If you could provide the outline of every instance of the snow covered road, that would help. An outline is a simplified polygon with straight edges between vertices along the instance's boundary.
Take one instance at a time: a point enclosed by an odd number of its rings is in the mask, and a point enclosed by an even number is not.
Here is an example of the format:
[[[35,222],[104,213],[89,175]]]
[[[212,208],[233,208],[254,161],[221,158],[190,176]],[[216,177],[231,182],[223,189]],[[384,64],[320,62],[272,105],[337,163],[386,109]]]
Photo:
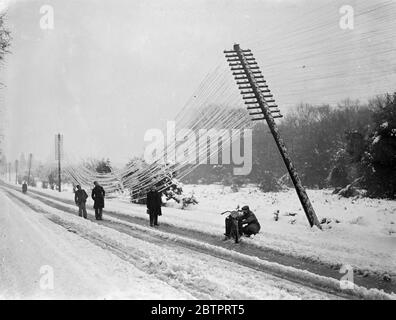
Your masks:
[[[79,299],[90,298],[116,298],[120,297],[136,299],[155,298],[168,298],[183,299],[189,296],[150,276],[123,260],[57,225],[50,221],[46,217],[16,203],[0,192],[0,298],[15,299],[39,299],[56,298],[62,299],[75,298]],[[53,273],[53,282],[50,278]]]
[[[221,256],[226,259],[233,261],[239,259],[242,264],[257,268],[256,263],[250,258],[259,258],[259,262],[266,261],[275,263],[275,265],[268,264],[259,266],[260,269],[279,277],[285,278],[294,282],[300,281],[305,287],[308,282],[315,282],[315,288],[327,287],[327,292],[331,287],[334,293],[340,291],[339,279],[341,278],[340,269],[337,265],[328,264],[308,258],[291,255],[263,245],[261,240],[269,241],[267,232],[262,238],[246,239],[241,244],[235,245],[231,242],[222,242],[220,236],[222,229],[216,231],[211,229],[213,221],[203,220],[207,223],[206,228],[199,227],[204,217],[200,218],[188,212],[172,209],[176,212],[165,211],[165,216],[161,218],[161,227],[158,235],[161,241],[166,240],[174,241],[189,238],[187,242],[183,240],[178,242],[188,247],[193,246],[206,253],[210,253],[216,257]],[[127,205],[116,200],[109,200],[105,214],[106,220],[100,223],[134,237],[145,238],[147,233],[153,234],[157,230],[147,229],[147,218],[145,213],[140,213],[145,207],[129,204],[127,212]],[[31,188],[26,198],[36,199],[38,204],[43,203],[51,208],[55,208],[61,211],[70,213],[74,216],[76,212],[76,207],[68,193],[60,193],[49,190]],[[395,293],[395,287],[393,282],[384,282],[375,274],[369,273],[362,276],[356,273],[353,279],[356,285],[368,288],[375,288]],[[9,188],[16,190],[16,194],[20,195],[19,189],[11,185],[3,184]],[[358,295],[363,298],[373,298],[373,295],[364,293]],[[310,272],[308,281],[304,271]],[[321,278],[317,278],[311,274],[323,276]],[[190,218],[198,224],[191,224]],[[375,260],[370,255],[367,260]],[[137,232],[141,226],[144,231]],[[284,266],[292,267],[292,271],[286,268]],[[198,241],[191,243],[190,239]],[[228,249],[221,252],[221,248]],[[238,256],[239,252],[243,256]],[[342,290],[342,294],[346,293]]]
[[[313,202],[321,218],[326,218],[328,223],[324,225],[324,231],[309,228],[305,217],[302,213],[298,198],[293,190],[277,193],[262,193],[248,186],[236,193],[217,185],[186,185],[186,189],[192,190],[201,201],[198,205],[182,210],[170,203],[163,211],[161,230],[191,237],[223,247],[257,256],[263,259],[306,270],[339,280],[341,267],[348,265],[353,268],[355,283],[368,288],[376,288],[391,292],[396,292],[395,274],[396,266],[396,232],[395,234],[396,201],[372,199],[340,199],[328,190],[309,190]],[[248,202],[261,223],[262,229],[254,239],[246,239],[245,244],[238,246],[220,244],[219,240],[224,230],[224,217],[219,214],[226,208],[231,208]],[[106,200],[105,216],[110,216],[136,224],[147,225],[146,207],[130,203],[127,194],[113,194]],[[53,190],[30,187],[29,195],[40,195],[42,201],[61,210],[75,210],[71,188],[60,193]],[[279,220],[274,222],[272,213],[280,209]],[[87,207],[92,207],[91,199],[88,199]],[[7,184],[8,188],[17,186]],[[386,278],[394,280],[388,282]],[[293,213],[292,218],[288,213]]]
[[[9,193],[0,190],[0,235],[1,239],[0,252],[1,257],[0,276],[0,298],[94,298],[169,299],[320,299],[338,298],[336,296],[296,284],[241,265],[178,245],[173,245],[153,239],[140,239],[101,225],[49,207],[45,210],[31,209]],[[53,289],[48,288],[48,277],[52,274],[47,270],[53,270]],[[34,200],[29,200],[35,207]]]

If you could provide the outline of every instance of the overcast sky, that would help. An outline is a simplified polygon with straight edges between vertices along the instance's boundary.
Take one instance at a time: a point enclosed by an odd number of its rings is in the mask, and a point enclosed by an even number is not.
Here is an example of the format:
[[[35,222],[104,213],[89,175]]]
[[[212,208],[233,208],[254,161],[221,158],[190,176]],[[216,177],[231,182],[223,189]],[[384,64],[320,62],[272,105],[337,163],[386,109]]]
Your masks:
[[[145,144],[142,137],[148,128],[162,127],[165,120],[171,120],[183,106],[204,77],[222,58],[222,51],[237,42],[252,49],[264,72],[268,77],[278,103],[286,112],[292,105],[302,102],[337,102],[348,97],[364,99],[372,95],[394,90],[396,85],[394,55],[396,46],[393,40],[395,11],[388,6],[356,18],[355,29],[347,33],[339,28],[340,8],[346,1],[293,0],[234,0],[181,1],[159,0],[81,0],[33,1],[4,1],[0,8],[8,4],[7,24],[13,35],[12,52],[1,67],[1,81],[7,86],[0,91],[1,102],[7,109],[6,152],[9,160],[19,158],[20,152],[31,153],[43,160],[53,157],[54,134],[60,131],[64,135],[66,152],[77,157],[108,157],[116,163],[125,162],[133,156],[142,154]],[[40,6],[50,4],[54,10],[54,30],[40,29]],[[358,10],[369,6],[388,2],[371,0],[367,1],[347,1]]]

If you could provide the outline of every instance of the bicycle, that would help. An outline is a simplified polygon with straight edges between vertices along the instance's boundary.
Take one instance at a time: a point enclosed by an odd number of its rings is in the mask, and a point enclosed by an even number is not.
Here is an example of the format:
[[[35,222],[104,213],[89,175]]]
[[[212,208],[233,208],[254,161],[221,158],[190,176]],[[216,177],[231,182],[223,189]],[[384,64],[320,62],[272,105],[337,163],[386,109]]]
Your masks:
[[[237,206],[236,210],[229,210],[222,213],[220,214],[223,215],[229,213],[228,217],[226,219],[226,231],[225,236],[234,239],[235,243],[239,243],[242,235],[242,221],[243,211],[238,208]],[[229,222],[227,222],[227,219],[229,219]],[[228,233],[226,232],[229,231]]]

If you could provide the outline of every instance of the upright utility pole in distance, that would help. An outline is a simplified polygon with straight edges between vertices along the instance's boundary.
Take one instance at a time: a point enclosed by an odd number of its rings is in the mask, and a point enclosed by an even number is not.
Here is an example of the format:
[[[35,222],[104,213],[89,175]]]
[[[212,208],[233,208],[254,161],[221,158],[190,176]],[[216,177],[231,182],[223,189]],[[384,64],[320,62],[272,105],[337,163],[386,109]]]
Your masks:
[[[61,164],[62,146],[62,136],[60,133],[55,136],[55,156],[58,161],[58,191],[61,192]]]
[[[8,165],[8,179],[10,183],[11,181],[11,162],[9,162]]]
[[[15,184],[18,184],[18,169],[19,161],[17,160],[15,160]]]
[[[253,121],[265,120],[273,136],[280,153],[287,169],[311,227],[316,226],[320,229],[322,229],[312,205],[304,188],[290,157],[287,150],[274,119],[283,117],[282,116],[267,83],[264,78],[256,61],[252,54],[251,50],[242,50],[238,44],[234,44],[233,50],[224,52],[228,61],[239,89],[251,115],[259,117],[252,118]]]
[[[32,156],[33,156],[31,152],[29,155],[29,162],[28,175],[28,179],[27,184],[30,185],[30,176],[31,172],[32,160]]]

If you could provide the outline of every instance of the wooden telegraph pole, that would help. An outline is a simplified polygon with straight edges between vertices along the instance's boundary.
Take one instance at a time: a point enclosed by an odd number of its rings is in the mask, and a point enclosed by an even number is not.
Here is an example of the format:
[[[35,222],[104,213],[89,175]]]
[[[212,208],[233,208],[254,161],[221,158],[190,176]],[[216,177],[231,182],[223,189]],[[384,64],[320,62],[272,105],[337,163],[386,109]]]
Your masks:
[[[11,162],[9,162],[8,165],[8,179],[10,183],[11,181]]]
[[[18,169],[19,161],[17,160],[15,160],[15,184],[18,184]]]
[[[266,120],[269,128],[275,140],[277,146],[288,171],[306,215],[311,227],[315,225],[320,229],[322,228],[311,203],[294,166],[275,122],[275,119],[283,117],[280,113],[279,109],[275,102],[267,84],[253,55],[251,50],[242,50],[238,44],[235,44],[232,51],[224,51],[238,86],[241,91],[242,96],[252,116],[260,116],[252,119],[253,121]]]
[[[55,136],[55,156],[58,161],[58,191],[61,192],[61,164],[62,146],[63,141],[62,136],[60,133]]]
[[[30,178],[31,170],[32,162],[32,158],[33,156],[31,152],[29,155],[29,162],[28,175],[28,179],[27,184],[30,185]]]

